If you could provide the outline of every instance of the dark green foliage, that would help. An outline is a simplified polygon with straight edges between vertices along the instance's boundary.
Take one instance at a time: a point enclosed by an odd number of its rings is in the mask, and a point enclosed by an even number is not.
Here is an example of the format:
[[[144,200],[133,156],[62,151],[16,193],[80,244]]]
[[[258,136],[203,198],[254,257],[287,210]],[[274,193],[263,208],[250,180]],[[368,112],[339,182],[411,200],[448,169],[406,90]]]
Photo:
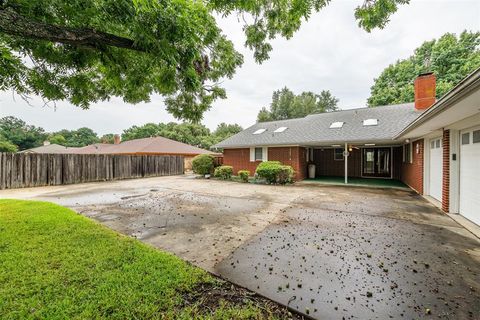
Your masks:
[[[282,165],[278,171],[277,178],[277,183],[280,184],[285,185],[283,184],[291,183],[293,180],[294,171],[292,167],[287,165]]]
[[[338,99],[333,96],[329,91],[322,91],[319,95],[312,92],[303,92],[297,96],[285,86],[283,89],[275,91],[272,96],[272,101],[268,110],[265,107],[261,109],[257,116],[257,121],[260,122],[289,119],[295,118],[304,117],[310,114],[327,112],[337,110]]]
[[[23,121],[17,118],[11,116],[7,116],[0,119],[0,135],[4,141],[7,141],[14,145],[18,147],[19,150],[23,150],[35,147],[41,146],[46,139],[47,135],[42,128],[33,126],[34,125],[28,125]]]
[[[220,85],[223,79],[232,77],[237,69],[243,62],[243,56],[235,50],[232,42],[225,37],[216,22],[215,16],[238,15],[246,37],[245,45],[252,50],[256,61],[261,62],[268,59],[272,47],[269,41],[279,36],[289,39],[314,12],[319,11],[328,4],[329,0],[280,1],[222,0],[196,1],[170,0],[161,1],[153,0],[0,0],[0,90],[13,90],[22,96],[38,95],[47,101],[65,100],[82,108],[88,108],[91,103],[108,100],[112,97],[119,97],[128,103],[148,102],[153,94],[164,95],[167,110],[177,118],[197,122],[201,120],[204,112],[210,108],[214,100],[227,97],[225,91]],[[368,31],[376,27],[383,28],[391,15],[404,0],[369,0],[356,9],[355,16],[360,26]]]
[[[114,140],[115,134],[111,133],[109,134],[105,134],[101,137],[100,138],[100,142],[102,143],[106,143],[113,144],[114,142]]]
[[[246,183],[247,182],[248,182],[250,174],[250,171],[246,170],[239,170],[238,173],[239,178],[240,176],[241,181]]]
[[[53,144],[57,144],[60,145],[65,146],[67,142],[64,136],[60,134],[53,134],[49,136],[48,141]]]
[[[292,182],[294,172],[292,166],[283,165],[278,161],[266,161],[261,163],[257,166],[256,173],[259,177],[265,179],[267,183],[272,184],[284,184]]]
[[[434,72],[437,79],[437,85],[436,94],[437,98],[441,97],[471,72],[480,67],[480,32],[471,32],[463,31],[458,38],[455,34],[447,33],[437,40],[428,41],[423,43],[420,47],[415,50],[414,55],[404,60],[399,60],[385,69],[375,81],[374,85],[371,88],[371,94],[368,100],[368,105],[372,107],[377,106],[393,104],[405,103],[414,101],[414,88],[413,84],[416,77],[420,74],[426,72]]]
[[[195,173],[202,175],[210,174],[213,172],[214,166],[214,157],[208,154],[201,154],[196,156],[195,156],[192,161],[192,168]]]
[[[18,151],[18,147],[15,145],[7,141],[1,141],[0,139],[0,152],[7,152],[14,153]]]
[[[389,21],[390,16],[397,11],[399,5],[408,4],[410,0],[377,0],[373,1],[369,0],[365,0],[363,5],[356,8],[355,13],[355,18],[357,19],[359,26],[363,28],[369,32],[375,28],[379,28],[383,29]]]
[[[233,167],[231,166],[220,166],[215,168],[214,175],[217,179],[218,178],[225,180],[230,180],[233,174]]]
[[[93,130],[89,128],[84,127],[76,130],[70,130],[64,129],[53,134],[53,137],[61,136],[65,139],[64,143],[58,143],[67,147],[81,147],[92,144],[100,142],[100,140],[97,135]],[[55,143],[51,141],[51,139],[50,142]]]

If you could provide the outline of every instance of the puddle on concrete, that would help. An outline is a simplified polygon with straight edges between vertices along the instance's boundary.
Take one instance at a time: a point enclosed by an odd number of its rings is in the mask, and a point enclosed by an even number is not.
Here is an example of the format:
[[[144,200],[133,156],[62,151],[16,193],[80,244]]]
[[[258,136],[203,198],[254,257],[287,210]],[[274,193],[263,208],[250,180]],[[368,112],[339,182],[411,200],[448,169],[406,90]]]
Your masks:
[[[293,209],[288,211],[289,222],[269,226],[265,231],[237,250],[227,259],[216,266],[217,272],[225,278],[318,319],[404,319],[421,318],[427,315],[449,319],[473,319],[480,314],[480,266],[462,250],[478,246],[476,241],[458,235],[442,228],[365,215],[350,215],[310,209]]]

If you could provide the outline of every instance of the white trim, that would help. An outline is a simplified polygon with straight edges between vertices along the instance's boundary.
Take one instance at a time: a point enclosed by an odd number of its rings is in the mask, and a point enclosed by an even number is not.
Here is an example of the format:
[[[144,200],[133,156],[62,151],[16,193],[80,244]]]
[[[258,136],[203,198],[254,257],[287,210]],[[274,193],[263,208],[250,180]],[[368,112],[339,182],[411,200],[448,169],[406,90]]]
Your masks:
[[[449,186],[449,213],[459,213],[460,183],[460,131],[456,130],[450,129],[449,133],[450,137],[449,146],[449,179],[450,177]],[[456,156],[456,160],[453,160],[454,153]]]
[[[250,147],[250,162],[255,162],[255,147]]]
[[[431,141],[434,141],[440,139],[441,146],[439,147],[443,150],[443,136],[437,136],[439,135],[432,137],[428,138],[424,138],[424,159],[423,176],[424,180],[423,187],[423,194],[431,197],[430,186],[430,172],[431,170],[430,165],[431,155],[430,157],[431,149]],[[442,180],[443,178],[443,156],[442,157]],[[442,185],[442,195],[443,193],[443,183]]]
[[[268,161],[268,147],[262,147],[262,161]]]

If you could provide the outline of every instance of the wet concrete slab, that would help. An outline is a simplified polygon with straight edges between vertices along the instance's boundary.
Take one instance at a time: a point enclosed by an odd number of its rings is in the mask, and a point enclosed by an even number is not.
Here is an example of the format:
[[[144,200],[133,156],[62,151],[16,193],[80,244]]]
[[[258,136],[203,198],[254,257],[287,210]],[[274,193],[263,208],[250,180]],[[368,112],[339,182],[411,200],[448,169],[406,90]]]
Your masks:
[[[480,312],[480,263],[465,251],[478,249],[478,241],[435,226],[414,223],[397,219],[325,210],[292,208],[285,213],[289,217],[281,223],[270,225],[266,230],[238,249],[228,258],[217,265],[217,272],[232,282],[239,283],[272,299],[317,319],[415,319],[427,316],[449,319],[478,319]]]
[[[428,317],[451,319],[479,319],[480,309],[480,242],[468,231],[413,192],[403,190],[358,188],[314,185],[272,186],[245,184],[221,181],[211,181],[182,176],[142,179],[78,185],[0,191],[0,197],[30,199],[51,201],[64,205],[113,229],[170,252],[192,263],[317,319],[414,319]]]

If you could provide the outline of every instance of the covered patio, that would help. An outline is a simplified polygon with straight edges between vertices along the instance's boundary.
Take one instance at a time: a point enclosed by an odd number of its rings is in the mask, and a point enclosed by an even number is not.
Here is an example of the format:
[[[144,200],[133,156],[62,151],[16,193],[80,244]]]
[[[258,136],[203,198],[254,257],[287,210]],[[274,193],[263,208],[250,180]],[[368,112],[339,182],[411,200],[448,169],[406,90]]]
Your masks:
[[[348,143],[334,144],[327,146],[314,146],[306,147],[306,170],[309,171],[311,165],[315,165],[315,173],[313,178],[311,171],[306,174],[308,178],[319,182],[367,185],[382,185],[386,186],[390,185],[405,186],[400,181],[402,178],[402,173],[403,153],[402,146],[389,144],[362,143],[360,142]]]

